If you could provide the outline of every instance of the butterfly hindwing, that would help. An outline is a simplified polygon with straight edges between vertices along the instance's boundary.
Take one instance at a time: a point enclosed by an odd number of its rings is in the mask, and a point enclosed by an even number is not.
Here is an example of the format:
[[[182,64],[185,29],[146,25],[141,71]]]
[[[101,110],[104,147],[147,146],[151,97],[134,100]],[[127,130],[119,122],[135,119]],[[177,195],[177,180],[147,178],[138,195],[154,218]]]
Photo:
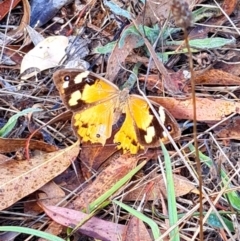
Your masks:
[[[110,100],[107,102],[101,103],[92,107],[88,108],[82,112],[76,113],[75,112],[72,118],[72,125],[74,130],[77,135],[78,136],[82,137],[82,141],[85,142],[89,141],[92,143],[100,143],[103,145],[105,145],[107,139],[111,137],[113,121],[114,117],[114,104],[111,102],[114,100]]]
[[[156,147],[160,145],[160,140],[164,143],[169,142],[167,135],[159,122],[153,113],[150,107],[144,98],[140,96],[134,95],[130,95],[127,102],[125,109],[126,117],[124,122],[118,133],[115,136],[114,141],[119,145],[118,147],[126,151],[129,150],[136,153],[145,147]],[[153,102],[151,104],[156,111],[159,117],[173,138],[180,138],[180,130],[175,120],[168,111],[161,106]]]

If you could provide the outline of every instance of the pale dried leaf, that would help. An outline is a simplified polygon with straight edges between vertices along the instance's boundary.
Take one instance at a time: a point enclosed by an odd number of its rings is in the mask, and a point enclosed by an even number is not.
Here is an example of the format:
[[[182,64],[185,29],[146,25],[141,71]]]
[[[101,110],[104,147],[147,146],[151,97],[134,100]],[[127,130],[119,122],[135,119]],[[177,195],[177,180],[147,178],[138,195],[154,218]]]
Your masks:
[[[26,201],[28,202],[24,203],[24,213],[26,213],[32,215],[37,215],[43,212],[40,206],[38,205],[37,200],[41,200],[46,205],[56,205],[60,202],[62,201],[65,196],[65,192],[57,185],[52,181],[50,181],[42,187],[37,191],[38,196],[36,200],[36,194],[34,193],[28,197],[30,201]],[[32,197],[33,195],[34,197],[34,198]]]
[[[191,192],[195,189],[196,189],[194,185],[186,178],[185,177],[173,174],[173,178],[175,194],[176,197],[179,197],[189,193],[190,192]],[[165,183],[163,178],[161,177],[158,183],[160,187],[161,191],[166,198],[167,196],[167,192]]]
[[[137,240],[140,241],[151,241],[152,239],[148,232],[148,231],[143,222],[139,219],[135,217],[132,217],[128,224],[127,229],[126,236],[124,240],[127,241]]]
[[[22,198],[37,190],[45,184],[64,171],[70,165],[72,160],[78,155],[79,149],[79,144],[78,142],[73,145],[65,149],[59,151],[46,154],[46,152],[40,156],[32,158],[30,161],[20,161],[12,160],[1,164],[0,188],[1,192],[0,208],[1,210],[6,208],[13,204]]]
[[[47,205],[55,205],[61,201],[65,196],[65,192],[56,184],[52,181],[49,182],[39,189],[40,191],[44,192],[45,196],[45,199],[42,201]],[[40,192],[39,197],[41,200],[41,193]]]
[[[44,230],[44,232],[52,234],[56,236],[58,236],[62,231],[64,227],[62,227],[64,226],[56,222],[52,221],[47,228],[47,229]],[[38,241],[46,241],[46,239],[40,238],[39,237]]]
[[[45,39],[38,44],[24,56],[24,57],[21,64],[21,68],[20,72],[22,73],[27,70],[33,68],[39,69],[41,71],[58,66],[61,60],[63,60],[63,59],[66,54],[65,50],[68,45],[68,38],[64,36],[52,36]],[[27,79],[35,75],[36,73],[35,71],[28,74],[22,76],[22,79]]]
[[[155,173],[156,177],[152,176],[150,181],[146,183],[146,184],[134,189],[134,190],[129,192],[124,198],[125,201],[132,201],[141,200],[146,194],[147,200],[152,201],[159,199],[160,199],[162,193],[163,194],[165,198],[167,194],[165,184],[162,175],[156,174]],[[178,197],[186,194],[195,190],[196,189],[194,185],[186,178],[182,176],[177,175],[173,175],[174,180],[175,196]],[[151,189],[149,189],[149,184],[151,187]],[[149,183],[151,182],[152,184]]]
[[[137,36],[138,35],[129,35],[125,37],[123,46],[119,47],[118,42],[115,46],[108,60],[106,75],[105,77],[110,81],[113,81],[116,76],[121,68],[124,62],[127,57],[136,46],[136,42],[139,40]],[[128,25],[125,29],[129,27]]]

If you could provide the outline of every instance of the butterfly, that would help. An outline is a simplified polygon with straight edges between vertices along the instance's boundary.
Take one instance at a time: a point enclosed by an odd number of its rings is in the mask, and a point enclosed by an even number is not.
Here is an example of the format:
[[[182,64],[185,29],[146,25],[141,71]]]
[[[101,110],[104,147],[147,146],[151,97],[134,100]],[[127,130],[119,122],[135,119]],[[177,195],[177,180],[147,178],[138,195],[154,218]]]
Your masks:
[[[72,127],[75,133],[80,139],[83,142],[97,143],[105,145],[107,140],[111,137],[113,125],[117,123],[120,117],[124,116],[124,120],[120,128],[114,136],[113,142],[117,144],[117,149],[122,149],[124,153],[129,152],[132,154],[136,154],[140,151],[146,148],[159,146],[161,141],[165,143],[169,142],[168,138],[166,133],[152,111],[148,103],[141,95],[129,94],[129,90],[125,89],[121,90],[114,84],[106,79],[92,72],[76,69],[63,69],[56,71],[53,75],[53,79],[62,100],[66,107],[73,112],[72,123]],[[175,138],[180,138],[180,129],[174,117],[163,107],[154,102],[150,102],[157,112],[162,122],[165,126],[172,137]]]

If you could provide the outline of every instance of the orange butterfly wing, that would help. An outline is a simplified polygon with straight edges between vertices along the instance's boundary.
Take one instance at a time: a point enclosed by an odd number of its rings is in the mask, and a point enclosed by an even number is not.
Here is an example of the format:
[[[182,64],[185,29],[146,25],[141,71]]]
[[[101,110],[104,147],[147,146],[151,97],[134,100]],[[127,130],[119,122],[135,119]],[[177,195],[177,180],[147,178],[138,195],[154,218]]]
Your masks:
[[[60,70],[54,73],[53,79],[59,91],[63,101],[68,108],[74,112],[72,119],[72,125],[76,134],[81,137],[81,140],[85,142],[89,141],[93,143],[100,143],[104,145],[107,139],[111,136],[114,117],[114,110],[118,104],[119,89],[113,84],[109,83],[87,71],[81,72],[75,69],[68,69],[66,70]]]

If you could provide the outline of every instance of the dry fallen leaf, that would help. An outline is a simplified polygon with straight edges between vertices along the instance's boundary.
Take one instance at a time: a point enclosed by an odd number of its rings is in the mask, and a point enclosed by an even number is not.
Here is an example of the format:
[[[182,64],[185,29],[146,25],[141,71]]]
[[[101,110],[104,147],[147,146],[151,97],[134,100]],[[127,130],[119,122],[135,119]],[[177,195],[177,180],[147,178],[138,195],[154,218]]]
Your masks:
[[[126,155],[121,155],[117,160],[113,160],[108,167],[105,168],[88,187],[84,189],[80,196],[75,199],[73,203],[74,205],[74,209],[79,210],[87,207],[91,202],[95,200],[107,191],[118,181],[122,178],[130,171],[135,167],[138,161],[138,157],[129,157]]]
[[[188,193],[194,191],[192,190],[196,189],[194,185],[188,179],[184,177],[179,175],[173,174],[173,180],[174,184],[175,196],[178,197],[188,194]],[[160,177],[158,182],[157,182],[160,187],[161,191],[166,198],[167,196],[167,192],[165,183],[163,178],[161,177]]]
[[[42,41],[38,44],[24,56],[24,57],[21,64],[21,68],[20,72],[22,73],[28,69],[35,68],[41,71],[58,66],[60,62],[64,57],[66,53],[65,50],[68,45],[68,38],[64,36],[50,36]],[[24,74],[21,79],[27,79],[35,75],[37,71],[35,71],[28,74]]]
[[[216,134],[219,138],[236,139],[240,139],[240,117],[238,116],[234,118],[233,118],[231,123],[230,123],[225,127],[223,128],[218,132]]]
[[[3,49],[0,50],[3,51],[4,55],[9,58],[16,63],[16,69],[19,69],[23,58],[23,54],[29,52],[30,49],[32,48],[31,45],[28,45],[23,47],[20,45],[8,45]]]
[[[124,239],[126,241],[131,241],[135,240],[142,241],[152,241],[152,239],[146,227],[143,222],[139,219],[135,217],[132,217],[128,223],[126,233]]]
[[[91,237],[105,241],[118,241],[124,233],[126,228],[126,226],[107,221],[94,217],[92,217],[92,218],[83,224],[78,230],[82,233]],[[75,228],[81,221],[85,220],[88,216],[88,214],[86,214],[80,211],[77,211],[65,208],[58,207],[52,206],[47,206],[41,205],[46,214],[52,219],[56,222],[61,224],[65,226]]]
[[[52,181],[51,181],[47,183],[42,187],[37,190],[37,199],[36,197],[36,193],[31,194],[28,199],[33,201],[28,201],[25,203],[24,204],[24,213],[27,213],[33,215],[37,215],[42,212],[42,210],[39,206],[37,202],[39,200],[40,200],[46,204],[44,205],[56,205],[61,201],[62,201],[65,196],[65,192],[57,185]],[[34,197],[34,198],[32,197],[33,195]]]
[[[60,234],[61,234],[62,231],[64,227],[62,227],[64,226],[56,222],[52,221],[44,231],[45,233],[49,233],[53,235],[58,236]],[[47,241],[46,239],[40,238],[39,237],[38,241]]]
[[[15,8],[15,6],[21,1],[19,0],[13,0],[15,1],[9,0],[5,0],[7,1],[1,1],[0,4],[0,20],[2,20],[11,10],[10,6],[13,8],[11,9]]]
[[[230,114],[235,113],[240,109],[240,103],[235,101],[231,101],[219,99],[197,98],[196,97],[197,115],[196,121],[219,121]],[[152,100],[166,108],[175,118],[180,119],[184,119],[193,120],[193,104],[191,98],[185,99],[177,99],[169,97],[164,97],[148,96],[149,99]]]
[[[239,78],[240,74],[240,59],[239,52],[234,49],[230,49],[226,54],[224,54],[223,58],[227,59],[229,61],[220,61],[215,64],[214,67],[218,69],[226,72],[233,75],[234,76]],[[235,64],[229,64],[229,62],[233,63]]]
[[[23,9],[24,13],[19,26],[16,28],[11,29],[7,34],[6,39],[5,41],[4,41],[6,45],[20,39],[24,34],[25,33],[24,30],[27,24],[28,25],[30,21],[30,5],[28,0],[22,0]]]
[[[224,85],[222,86],[231,85],[240,85],[240,77],[236,76],[221,70],[215,69],[210,69],[212,70],[208,70],[201,74],[196,76],[194,80],[196,85]]]
[[[21,161],[11,160],[0,165],[1,170],[0,183],[1,196],[0,203],[0,211],[8,207],[24,197],[37,190],[45,184],[64,171],[70,165],[72,160],[78,155],[79,149],[79,144],[78,142],[73,145],[65,149],[59,151],[46,154],[46,152],[40,156],[32,158],[30,161]]]
[[[122,65],[127,57],[130,53],[136,46],[136,42],[139,41],[139,37],[136,35],[127,35],[124,39],[124,45],[120,48],[118,42],[115,46],[108,60],[106,75],[105,77],[110,81],[113,81],[116,76],[121,68],[122,68]],[[129,28],[130,26],[129,24],[125,29]],[[123,32],[124,34],[124,29]]]
[[[21,148],[25,148],[27,144],[28,140],[26,139],[18,139],[4,138],[0,138],[0,153],[6,153],[18,151]],[[55,146],[41,141],[31,139],[29,143],[29,149],[36,150],[38,150],[46,152],[51,152],[56,151],[59,149]]]
[[[45,203],[43,204],[47,206],[50,205],[57,205],[65,196],[65,192],[57,185],[52,181],[50,181],[45,185],[38,190],[41,191],[45,192],[43,193],[40,192],[38,195],[39,200],[41,200],[41,203]],[[53,221],[52,220],[46,229],[44,229],[44,232],[46,232],[56,236],[60,234],[62,232],[63,228],[63,226]],[[45,241],[45,240],[40,238],[38,241]],[[40,208],[40,207],[38,204],[38,202],[34,203]],[[42,212],[42,207],[41,210]]]
[[[165,184],[162,175],[156,174],[155,173],[156,177],[152,176],[150,181],[151,183],[151,189],[147,188],[149,184],[149,182],[148,181],[145,185],[141,185],[139,188],[135,187],[132,192],[131,190],[124,198],[125,201],[133,201],[140,200],[145,196],[143,195],[147,195],[147,200],[152,201],[157,200],[155,199],[160,199],[161,193],[166,197],[167,197],[166,185]],[[174,174],[173,175],[174,186],[175,192],[175,196],[177,197],[182,196],[186,194],[195,190],[196,189],[194,185],[186,178],[185,177]]]
[[[171,9],[172,1],[166,0],[158,0],[156,1],[146,1],[146,6],[143,12],[144,19],[144,23],[146,26],[148,22],[149,23],[153,24],[157,23],[162,22],[169,18],[169,14]],[[184,2],[188,3],[188,4],[191,10],[195,4],[197,1],[188,0],[184,0]],[[145,22],[146,20],[147,22],[146,24]]]
[[[92,170],[98,171],[100,166],[101,167],[102,167],[104,162],[108,161],[109,162],[112,158],[116,158],[117,153],[119,153],[119,150],[117,150],[116,146],[113,142],[114,136],[117,130],[116,131],[113,127],[113,132],[111,137],[107,140],[105,145],[103,146],[100,144],[95,144],[83,143],[81,147],[80,160],[81,158],[81,168],[83,176],[87,179],[91,177],[92,175]]]
[[[57,185],[52,181],[51,181],[49,182],[39,189],[38,188],[37,193],[38,195],[36,199],[36,193],[32,193],[34,194],[28,196],[29,199],[28,199],[26,203],[24,201],[24,213],[30,214],[33,215],[37,215],[41,213],[42,213],[42,209],[40,207],[37,202],[39,199],[47,205],[55,205],[61,201],[65,196],[65,192]]]
[[[46,206],[47,205],[55,205],[59,202],[62,201],[63,197],[65,197],[65,192],[57,185],[52,181],[50,181],[40,188],[39,191],[45,192],[43,193],[39,193],[38,195],[39,199],[43,199],[42,202],[44,202]]]

